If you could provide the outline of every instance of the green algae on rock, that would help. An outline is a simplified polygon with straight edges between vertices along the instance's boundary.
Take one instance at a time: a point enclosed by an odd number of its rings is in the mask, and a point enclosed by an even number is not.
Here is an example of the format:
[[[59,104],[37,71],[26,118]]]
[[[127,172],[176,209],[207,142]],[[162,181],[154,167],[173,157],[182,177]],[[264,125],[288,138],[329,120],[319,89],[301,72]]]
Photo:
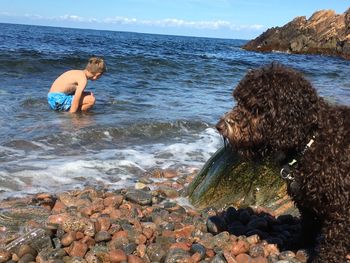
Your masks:
[[[280,168],[267,158],[259,162],[244,160],[229,148],[222,147],[208,160],[196,177],[191,183],[188,190],[190,202],[197,208],[202,208],[212,206],[219,208],[223,208],[230,205],[237,207],[258,206],[269,208],[278,214],[287,213],[296,213],[295,209],[286,192],[286,185],[279,175]]]

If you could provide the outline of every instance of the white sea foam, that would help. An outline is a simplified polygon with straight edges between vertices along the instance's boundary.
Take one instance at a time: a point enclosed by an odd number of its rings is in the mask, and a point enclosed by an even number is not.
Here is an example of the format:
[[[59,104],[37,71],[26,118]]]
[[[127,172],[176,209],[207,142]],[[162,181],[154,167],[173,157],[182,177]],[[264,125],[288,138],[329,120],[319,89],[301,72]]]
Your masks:
[[[21,159],[21,161],[12,161],[10,165],[16,169],[2,170],[0,175],[3,180],[7,180],[7,184],[1,184],[0,189],[3,193],[0,194],[2,198],[9,196],[13,196],[15,191],[17,195],[40,192],[43,191],[55,192],[90,185],[96,185],[100,184],[114,188],[119,188],[132,185],[136,181],[138,176],[142,175],[146,171],[156,167],[164,169],[170,167],[187,171],[200,168],[205,162],[220,146],[220,138],[216,131],[212,128],[208,128],[190,140],[184,138],[174,143],[165,144],[158,143],[139,146],[132,146],[122,149],[106,149],[96,152],[88,152],[84,155],[76,156],[62,156],[46,155],[35,153],[29,155]],[[14,151],[3,146],[1,151],[8,151],[12,154],[17,155],[24,155],[23,151]],[[38,144],[41,150],[48,148]]]

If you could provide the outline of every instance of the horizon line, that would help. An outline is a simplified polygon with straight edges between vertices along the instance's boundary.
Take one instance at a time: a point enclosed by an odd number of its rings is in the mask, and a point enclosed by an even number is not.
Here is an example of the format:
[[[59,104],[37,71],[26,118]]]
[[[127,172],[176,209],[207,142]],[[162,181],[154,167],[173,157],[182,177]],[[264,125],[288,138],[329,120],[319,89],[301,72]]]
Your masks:
[[[25,26],[49,27],[56,28],[70,29],[87,30],[114,32],[126,33],[141,34],[155,35],[162,36],[186,37],[195,38],[204,38],[213,39],[232,40],[249,41],[253,39],[234,38],[222,37],[216,36],[218,37],[208,36],[184,35],[180,34],[167,34],[161,33],[147,32],[133,31],[123,30],[103,29],[92,28],[86,27],[66,26],[50,25],[46,25],[30,23],[9,22],[4,22],[0,21],[0,24],[18,25]]]

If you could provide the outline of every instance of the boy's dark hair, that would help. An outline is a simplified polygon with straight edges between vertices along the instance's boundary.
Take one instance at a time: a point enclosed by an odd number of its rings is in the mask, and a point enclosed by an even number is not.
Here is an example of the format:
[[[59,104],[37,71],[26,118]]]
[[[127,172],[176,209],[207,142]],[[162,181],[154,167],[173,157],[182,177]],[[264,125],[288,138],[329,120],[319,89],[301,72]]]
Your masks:
[[[91,57],[88,62],[87,67],[86,65],[86,70],[87,70],[93,74],[100,73],[102,74],[103,73],[106,71],[106,65],[103,58],[99,57]]]

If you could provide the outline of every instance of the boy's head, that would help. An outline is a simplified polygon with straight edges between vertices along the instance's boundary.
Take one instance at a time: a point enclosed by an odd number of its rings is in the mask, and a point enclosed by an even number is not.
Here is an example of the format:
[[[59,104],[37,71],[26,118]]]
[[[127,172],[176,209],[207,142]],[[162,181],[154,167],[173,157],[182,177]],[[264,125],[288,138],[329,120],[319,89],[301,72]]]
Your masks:
[[[85,69],[95,76],[99,78],[106,70],[106,65],[103,59],[104,58],[96,57],[91,57],[89,60],[87,65]]]

